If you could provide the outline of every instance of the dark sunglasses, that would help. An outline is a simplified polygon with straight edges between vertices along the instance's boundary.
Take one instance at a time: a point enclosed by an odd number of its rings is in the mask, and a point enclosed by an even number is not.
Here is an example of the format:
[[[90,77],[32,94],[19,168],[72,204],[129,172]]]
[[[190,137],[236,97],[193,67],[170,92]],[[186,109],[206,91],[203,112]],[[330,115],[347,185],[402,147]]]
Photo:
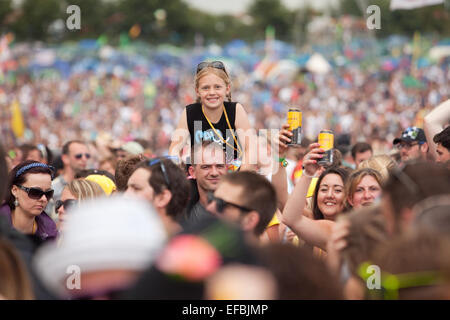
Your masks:
[[[161,168],[162,173],[164,177],[164,179],[168,188],[170,188],[170,181],[167,173],[166,168],[162,160],[168,159],[166,160],[172,160],[175,164],[175,160],[178,161],[178,157],[174,156],[168,156],[166,157],[152,159],[148,161],[148,165],[151,166],[155,165],[159,163]]]
[[[47,199],[48,200],[49,200],[53,197],[54,191],[53,189],[49,190],[44,192],[44,191],[38,188],[31,188],[25,187],[21,185],[15,185],[26,192],[29,198],[36,200],[37,200],[41,199],[43,195],[45,195]]]
[[[201,70],[207,67],[211,67],[222,70],[228,75],[224,65],[221,61],[214,61],[212,62],[202,62],[197,65],[197,69],[196,73],[198,74]]]
[[[79,160],[80,159],[84,156],[82,155],[84,155],[86,159],[90,159],[91,155],[88,153],[84,153],[86,154],[79,153],[81,154],[77,154],[76,153],[75,158]]]
[[[60,200],[57,200],[55,204],[55,211],[57,211],[63,206],[65,211],[66,210],[67,210],[75,205],[78,201],[74,199],[69,199],[64,201]]]
[[[222,213],[225,208],[225,207],[230,206],[236,207],[242,211],[248,212],[253,211],[253,210],[246,207],[235,204],[224,200],[215,196],[214,195],[212,192],[209,192],[208,195],[208,203],[210,203],[214,200],[216,204],[216,208],[219,213]]]

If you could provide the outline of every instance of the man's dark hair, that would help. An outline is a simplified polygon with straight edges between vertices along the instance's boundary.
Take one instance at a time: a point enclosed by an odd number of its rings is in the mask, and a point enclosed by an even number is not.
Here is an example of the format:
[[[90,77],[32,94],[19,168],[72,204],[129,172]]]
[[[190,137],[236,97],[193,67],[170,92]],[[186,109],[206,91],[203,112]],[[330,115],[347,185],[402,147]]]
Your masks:
[[[122,192],[126,190],[127,188],[128,179],[134,171],[138,163],[143,160],[143,157],[139,155],[135,156],[132,156],[124,160],[119,160],[116,167],[115,174],[115,181],[117,190]]]
[[[439,143],[444,147],[450,151],[450,126],[447,126],[446,128],[439,133],[434,136],[433,138],[433,142],[437,144]]]
[[[141,162],[136,166],[135,170],[142,168],[149,170],[151,173],[149,183],[156,195],[160,194],[166,189],[170,190],[172,197],[166,208],[167,215],[171,217],[175,221],[179,221],[184,217],[186,208],[190,194],[190,184],[181,168],[179,167],[169,159],[159,158],[159,161],[152,165],[149,165],[149,160],[145,160]],[[164,167],[167,178],[167,182],[163,172],[162,163]]]
[[[86,145],[86,143],[80,140],[72,140],[65,143],[62,148],[62,154],[64,155],[68,155],[69,153],[69,149],[71,144],[76,143],[84,145]]]
[[[338,280],[330,272],[324,262],[313,256],[312,251],[302,247],[297,247],[291,244],[280,244],[279,243],[265,245],[256,251],[260,254],[260,258],[275,278],[278,286],[278,299],[283,300],[323,300],[327,299],[338,300],[343,299],[342,287]]]
[[[358,142],[353,146],[351,150],[352,157],[355,161],[356,157],[356,154],[365,152],[369,150],[372,152],[372,148],[371,145],[365,142]]]
[[[24,144],[20,146],[20,148],[22,152],[22,159],[26,159],[28,157],[29,153],[35,150],[39,151],[42,159],[43,157],[43,155],[41,151],[37,146],[29,144]]]
[[[256,173],[248,171],[241,171],[239,172],[234,172],[223,176],[223,182],[227,182],[235,186],[241,186],[244,192],[241,196],[241,204],[243,206],[256,211],[259,215],[259,221],[254,230],[254,234],[258,236],[262,234],[273,217],[277,207],[277,198],[275,189],[267,179]]]
[[[429,197],[433,196],[449,194],[450,190],[450,170],[441,164],[428,162],[407,163],[403,169],[404,170],[396,169],[390,171],[388,180],[384,186],[383,192],[389,195],[393,207],[396,221],[398,220],[403,209],[412,207],[419,202]]]

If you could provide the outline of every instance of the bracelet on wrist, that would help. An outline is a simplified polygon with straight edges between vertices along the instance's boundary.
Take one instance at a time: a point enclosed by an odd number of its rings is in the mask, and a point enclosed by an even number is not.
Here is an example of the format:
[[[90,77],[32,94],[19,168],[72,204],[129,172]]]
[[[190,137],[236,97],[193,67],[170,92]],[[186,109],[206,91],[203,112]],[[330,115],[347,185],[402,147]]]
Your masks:
[[[281,156],[278,160],[278,161],[282,166],[283,167],[287,167],[288,163],[286,159],[287,158],[281,158]]]

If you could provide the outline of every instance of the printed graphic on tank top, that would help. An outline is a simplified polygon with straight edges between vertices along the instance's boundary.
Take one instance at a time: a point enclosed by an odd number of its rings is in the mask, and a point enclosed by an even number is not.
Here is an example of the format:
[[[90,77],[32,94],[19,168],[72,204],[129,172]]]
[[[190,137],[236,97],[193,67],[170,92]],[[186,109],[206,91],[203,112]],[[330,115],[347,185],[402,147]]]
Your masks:
[[[216,123],[211,122],[211,126],[203,113],[201,104],[199,103],[192,104],[187,106],[187,122],[191,140],[191,146],[202,143],[202,141],[211,141],[218,144],[220,146],[226,151],[226,162],[231,163],[239,157],[238,149],[233,137],[233,133],[236,137],[235,128],[236,102],[224,102],[225,108],[232,131],[229,128],[225,113],[222,113],[220,120]]]

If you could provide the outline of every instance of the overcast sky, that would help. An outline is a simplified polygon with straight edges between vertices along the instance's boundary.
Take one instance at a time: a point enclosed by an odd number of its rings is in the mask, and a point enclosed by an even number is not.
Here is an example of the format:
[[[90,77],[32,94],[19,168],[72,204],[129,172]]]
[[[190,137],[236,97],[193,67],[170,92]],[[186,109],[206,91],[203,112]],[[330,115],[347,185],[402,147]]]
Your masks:
[[[254,1],[252,0],[182,0],[194,7],[213,13],[222,14],[235,14],[245,12],[246,8]],[[285,6],[291,9],[296,9],[308,3],[308,2],[314,7],[318,8],[322,8],[327,6],[338,2],[338,0],[281,0]]]

